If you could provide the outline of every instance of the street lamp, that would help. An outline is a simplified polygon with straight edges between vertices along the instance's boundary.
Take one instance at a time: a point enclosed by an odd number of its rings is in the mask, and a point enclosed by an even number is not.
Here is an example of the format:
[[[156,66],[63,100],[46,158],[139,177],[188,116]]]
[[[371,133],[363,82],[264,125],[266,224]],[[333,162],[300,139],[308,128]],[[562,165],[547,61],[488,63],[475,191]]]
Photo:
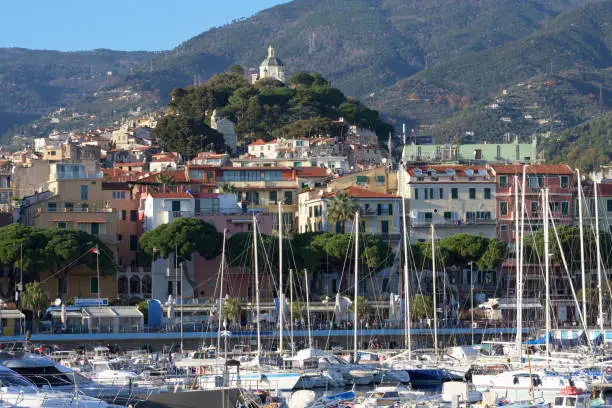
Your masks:
[[[473,266],[474,262],[470,260],[469,264],[470,268],[470,305],[471,327],[471,339],[472,347],[474,344],[474,305],[473,301],[474,289],[473,283],[474,285],[473,278]]]

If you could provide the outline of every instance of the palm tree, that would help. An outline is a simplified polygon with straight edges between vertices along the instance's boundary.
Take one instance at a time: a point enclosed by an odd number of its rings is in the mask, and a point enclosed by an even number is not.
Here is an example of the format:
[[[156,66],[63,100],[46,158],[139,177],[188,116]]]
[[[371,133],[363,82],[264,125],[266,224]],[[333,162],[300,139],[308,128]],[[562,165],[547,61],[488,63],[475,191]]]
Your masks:
[[[361,296],[357,296],[357,317],[359,321],[362,321],[371,315],[373,310],[371,304],[367,303],[365,297]],[[348,309],[349,313],[353,314],[354,312],[355,304],[351,302]]]
[[[21,303],[23,309],[32,311],[35,323],[33,328],[37,329],[37,325],[39,313],[47,307],[48,303],[47,298],[45,294],[41,282],[30,282],[25,285],[25,290],[22,294]]]
[[[330,223],[335,224],[340,223],[340,230],[343,234],[345,231],[345,221],[353,218],[358,206],[354,199],[349,197],[346,193],[342,192],[337,194],[328,201],[327,206],[327,218],[328,224]]]
[[[239,323],[242,313],[242,308],[241,304],[240,299],[236,298],[229,298],[227,295],[222,307],[222,316],[233,322]]]
[[[156,178],[156,182],[164,186],[173,186],[175,185],[175,181],[174,177],[166,172],[162,172],[158,174]]]

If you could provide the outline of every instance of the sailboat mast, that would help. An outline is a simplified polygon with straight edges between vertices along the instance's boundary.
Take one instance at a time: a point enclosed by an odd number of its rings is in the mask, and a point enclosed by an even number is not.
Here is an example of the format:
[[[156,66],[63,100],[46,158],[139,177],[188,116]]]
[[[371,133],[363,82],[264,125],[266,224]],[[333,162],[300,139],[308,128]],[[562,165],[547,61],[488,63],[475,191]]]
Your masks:
[[[551,327],[550,304],[550,259],[549,250],[550,246],[549,235],[549,220],[548,216],[549,212],[549,190],[548,187],[543,190],[543,218],[544,238],[545,284],[545,322],[546,326],[545,335],[546,339],[545,339],[547,362],[547,366],[550,367],[550,343],[549,339]]]
[[[517,175],[515,175],[513,184],[514,188],[514,212],[515,234],[515,257],[516,266],[515,270],[516,276],[515,275],[516,285],[516,304],[517,322],[518,324],[518,320],[519,308],[518,310],[520,286],[519,277],[520,255],[520,247],[519,240],[520,242],[519,217],[519,191],[518,193],[519,180]],[[519,361],[521,354],[521,341],[519,336],[518,327],[517,328],[516,338],[517,346],[517,352],[519,356]]]
[[[353,344],[354,350],[353,351],[354,356],[353,361],[356,363],[358,359],[358,342],[357,335],[358,313],[358,290],[359,286],[358,273],[359,247],[359,211],[356,211],[354,220],[355,230],[355,256],[354,279],[354,301],[353,310],[354,317],[354,346]]]
[[[587,319],[586,307],[586,284],[585,261],[584,238],[583,215],[583,192],[580,171],[581,170],[577,169],[578,187],[578,200],[579,222],[580,248],[581,279],[582,285],[582,313],[585,320]]]
[[[517,279],[517,337],[519,353],[519,362],[522,362],[522,332],[523,328],[522,315],[522,300],[523,280],[524,246],[524,234],[525,212],[526,179],[526,164],[523,168],[521,191],[521,196],[520,217],[521,222],[520,229],[520,238],[519,242],[520,246],[519,259],[519,263]]]
[[[290,296],[290,338],[291,354],[293,357],[294,353],[294,330],[293,328],[294,326],[293,321],[294,323],[293,310],[293,270],[289,268],[289,274]]]
[[[601,257],[600,238],[599,215],[599,202],[598,183],[596,182],[594,183],[595,213],[595,223],[596,245],[597,270],[598,288],[598,295],[599,301],[598,305],[600,333],[604,342],[605,340],[604,326],[603,311],[603,295],[602,276],[601,265],[602,261]]]
[[[436,268],[435,245],[435,228],[432,222],[431,227],[431,235],[432,257],[432,270],[433,292],[433,309],[434,331],[434,345],[435,361],[438,362],[438,346],[437,319],[436,282]]]
[[[260,296],[259,287],[259,277],[258,262],[257,239],[257,222],[256,217],[254,214],[252,219],[253,227],[253,244],[254,258],[255,280],[256,309],[256,316],[257,338],[257,363],[259,367],[260,362],[261,344],[260,321],[260,311],[259,294]]]
[[[305,277],[306,302],[307,323],[308,325],[308,340],[309,348],[313,348],[312,337],[312,333],[310,317],[310,307],[309,300],[310,302],[309,293],[308,277],[308,273],[307,269],[304,269]]]
[[[278,218],[279,240],[279,297],[279,345],[278,349],[280,355],[282,355],[283,349],[284,311],[284,297],[283,293],[284,288],[283,283],[283,244],[282,227],[283,229],[282,220],[282,204],[279,200],[278,205]]]
[[[221,259],[220,278],[219,306],[218,317],[218,329],[217,348],[217,352],[221,351],[220,350],[221,335],[222,319],[223,291],[224,287],[224,266],[225,256],[226,240],[227,228],[224,228],[223,232],[222,253]]]
[[[409,300],[410,292],[410,286],[408,266],[408,250],[406,210],[406,202],[404,193],[402,193],[402,223],[404,259],[403,273],[404,285],[404,317],[405,339],[408,357],[410,361],[412,356],[411,339],[411,327],[410,298]],[[402,169],[399,170],[401,173]]]

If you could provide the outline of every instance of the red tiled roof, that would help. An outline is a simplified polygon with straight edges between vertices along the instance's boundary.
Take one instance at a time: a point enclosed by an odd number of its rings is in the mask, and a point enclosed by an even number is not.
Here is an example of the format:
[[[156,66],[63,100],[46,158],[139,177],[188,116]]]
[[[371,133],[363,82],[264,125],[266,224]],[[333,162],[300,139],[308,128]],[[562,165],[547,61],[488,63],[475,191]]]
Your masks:
[[[275,144],[277,143],[277,139],[272,140],[268,142],[265,142],[261,139],[259,139],[249,145],[262,145],[271,144]]]
[[[166,171],[159,173],[145,173],[144,172],[145,176],[137,180],[137,182],[142,183],[147,183],[158,184],[157,176],[162,173],[166,173],[174,178],[174,183],[187,183],[188,181],[184,171],[179,170],[177,171]]]
[[[122,167],[140,167],[144,165],[144,162],[115,162],[114,165],[115,168]]]
[[[401,197],[395,195],[379,192],[369,190],[359,187],[355,186],[351,186],[343,190],[348,196],[356,198],[384,198],[397,199]]]
[[[330,174],[326,168],[316,167],[299,167],[301,168],[297,168],[297,173],[298,177],[328,177]]]
[[[195,198],[190,193],[184,192],[156,192],[152,193],[149,193],[150,196],[154,198],[158,198],[179,199],[190,199]]]
[[[561,174],[566,175],[573,175],[573,172],[569,166],[564,164],[538,164],[534,165],[526,165],[526,174],[557,175]],[[522,174],[524,165],[519,164],[514,165],[492,165],[491,167],[495,172],[497,174]]]

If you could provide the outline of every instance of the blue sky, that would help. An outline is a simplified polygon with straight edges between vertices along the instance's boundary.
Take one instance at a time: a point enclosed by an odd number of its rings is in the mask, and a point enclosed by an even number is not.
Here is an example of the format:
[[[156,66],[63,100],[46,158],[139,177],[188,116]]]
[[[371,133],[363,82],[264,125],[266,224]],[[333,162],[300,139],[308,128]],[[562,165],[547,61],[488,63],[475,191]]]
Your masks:
[[[241,17],[247,17],[259,11],[288,0],[164,0],[0,0],[0,47],[15,47],[69,51],[102,48],[121,50],[163,50],[172,48],[181,42],[214,26],[219,26]]]

